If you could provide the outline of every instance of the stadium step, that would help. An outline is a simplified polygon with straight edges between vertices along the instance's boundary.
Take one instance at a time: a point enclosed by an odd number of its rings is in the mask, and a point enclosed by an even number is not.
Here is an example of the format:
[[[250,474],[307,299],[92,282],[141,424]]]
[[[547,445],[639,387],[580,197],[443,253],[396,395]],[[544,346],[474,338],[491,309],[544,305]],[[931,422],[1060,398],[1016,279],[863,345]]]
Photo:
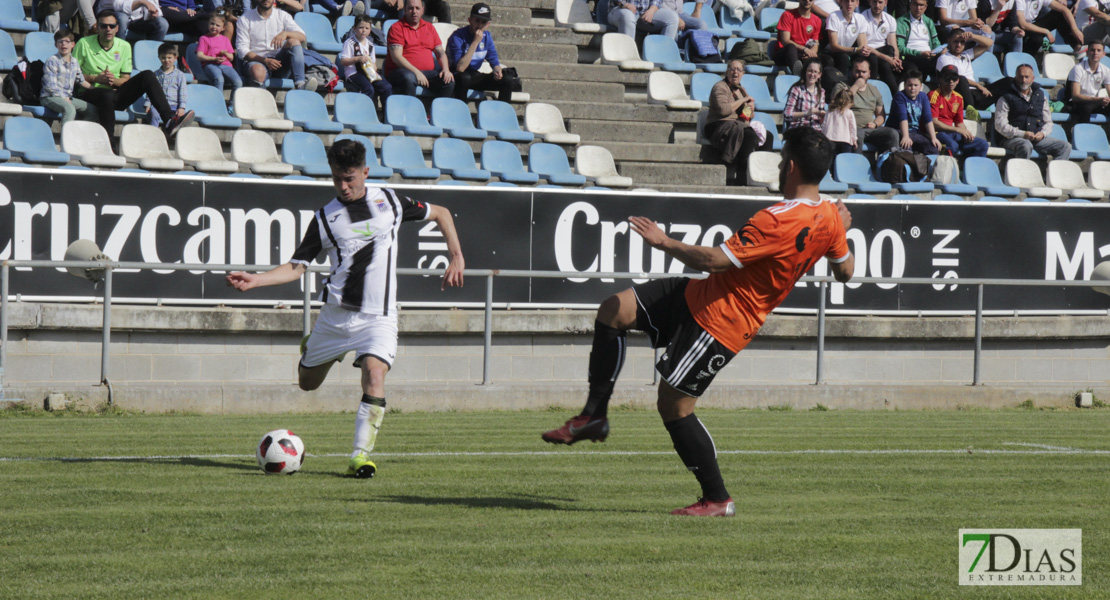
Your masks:
[[[578,63],[578,47],[572,44],[535,43],[516,41],[496,41],[499,55],[504,62],[510,65],[518,61],[528,61],[573,64]]]
[[[657,144],[637,142],[604,142],[602,145],[610,151],[616,161],[652,161],[666,163],[702,163],[701,156],[702,147],[694,144]]]
[[[534,80],[615,83],[625,85],[636,85],[647,86],[648,73],[642,72],[621,71],[617,66],[595,64],[559,64],[545,61],[533,62],[510,60],[506,57],[505,62],[517,68],[520,77],[525,81]]]
[[[681,185],[659,184],[649,184],[644,186],[660,192],[667,193],[679,193],[701,195],[708,195],[712,194],[721,195],[752,195],[769,196],[767,188],[755,187],[731,186],[719,185]]]
[[[507,42],[555,44],[577,45],[581,42],[580,34],[565,28],[539,27],[530,25],[499,25],[495,23],[491,27],[491,32],[498,50],[499,56],[502,55],[501,44]],[[503,58],[508,65],[510,55],[505,54]]]
[[[594,120],[568,119],[568,132],[581,135],[583,141],[603,141],[654,143],[668,143],[672,141],[673,125],[668,123]]]
[[[565,119],[591,119],[613,121],[627,121],[657,123],[663,122],[696,124],[697,118],[695,112],[686,112],[668,111],[664,106],[658,105],[618,103],[605,103],[582,100],[575,101],[559,101],[557,105]],[[520,108],[520,114],[524,113],[524,107]]]
[[[517,25],[528,26],[533,24],[533,17],[531,8],[521,7],[500,6],[493,2],[491,6],[492,16],[492,31],[496,43],[501,38],[497,32],[499,26],[508,25]],[[452,23],[460,27],[468,26],[468,18],[470,13],[469,6],[460,5],[452,8]]]
[[[722,186],[726,183],[727,166],[720,164],[661,163],[655,162],[621,161],[619,169],[621,175],[632,178],[636,186],[651,187],[655,184],[668,185],[706,186]]]
[[[530,94],[532,101],[569,100],[588,98],[596,102],[621,103],[624,97],[624,85],[611,83],[577,82],[537,80],[528,80],[523,83],[523,89]]]

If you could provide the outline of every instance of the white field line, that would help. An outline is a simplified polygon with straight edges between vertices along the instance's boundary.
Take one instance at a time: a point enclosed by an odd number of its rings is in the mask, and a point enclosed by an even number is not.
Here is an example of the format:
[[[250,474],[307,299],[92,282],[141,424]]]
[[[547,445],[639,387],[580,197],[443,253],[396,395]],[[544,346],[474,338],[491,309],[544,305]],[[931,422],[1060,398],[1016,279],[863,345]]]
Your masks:
[[[1100,450],[1068,448],[1036,450],[1019,450],[962,448],[964,449],[813,449],[791,450],[719,450],[718,455],[753,455],[764,456],[787,455],[936,455],[954,454],[1025,455],[1110,455],[1110,450]],[[375,457],[484,457],[529,456],[543,457],[552,456],[644,456],[673,455],[674,451],[593,451],[585,452],[563,451],[520,451],[516,452],[390,452],[374,453]],[[154,461],[204,459],[250,459],[254,455],[234,454],[199,454],[195,455],[118,456],[76,457],[0,457],[0,462],[39,461],[72,462],[126,461]],[[315,454],[310,452],[309,457],[348,457],[346,453]]]
[[[1073,451],[1077,449],[1073,448],[1041,444],[1025,443],[1005,443],[1002,445],[1013,446],[1020,446],[1059,451]]]

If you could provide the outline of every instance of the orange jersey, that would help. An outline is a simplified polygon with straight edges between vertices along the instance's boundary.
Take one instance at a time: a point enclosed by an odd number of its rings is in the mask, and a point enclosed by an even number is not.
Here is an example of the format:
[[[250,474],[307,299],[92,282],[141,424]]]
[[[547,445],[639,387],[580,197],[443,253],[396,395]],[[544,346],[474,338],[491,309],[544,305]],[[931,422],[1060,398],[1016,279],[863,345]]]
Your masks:
[[[841,219],[834,203],[830,201],[789,200],[761,210],[720,247],[735,265],[724,271],[710,274],[708,278],[690,280],[685,295],[690,311],[699,325],[730,350],[738,352],[748,343],[765,321],[769,313],[785,299],[797,281],[822,257],[838,263],[847,259],[850,253]]]

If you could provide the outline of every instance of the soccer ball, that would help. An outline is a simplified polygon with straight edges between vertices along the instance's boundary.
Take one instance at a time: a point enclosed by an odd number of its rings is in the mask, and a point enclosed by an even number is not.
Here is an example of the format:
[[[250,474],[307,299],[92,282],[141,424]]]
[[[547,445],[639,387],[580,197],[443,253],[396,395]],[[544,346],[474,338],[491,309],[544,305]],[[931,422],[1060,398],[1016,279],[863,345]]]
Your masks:
[[[291,431],[283,429],[278,429],[265,434],[257,445],[256,458],[260,467],[268,474],[295,474],[301,467],[305,457],[305,449],[303,441]]]

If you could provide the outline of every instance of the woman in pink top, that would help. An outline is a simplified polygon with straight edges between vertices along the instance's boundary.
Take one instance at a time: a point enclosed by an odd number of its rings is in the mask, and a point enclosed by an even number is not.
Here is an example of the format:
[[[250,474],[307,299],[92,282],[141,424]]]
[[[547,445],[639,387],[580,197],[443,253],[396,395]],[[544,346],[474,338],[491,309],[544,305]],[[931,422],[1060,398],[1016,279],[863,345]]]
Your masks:
[[[221,14],[213,14],[208,21],[208,33],[198,39],[196,55],[209,82],[218,89],[223,90],[225,78],[231,83],[233,92],[243,86],[241,78],[232,65],[235,54],[230,39],[223,35],[225,19]]]
[[[857,132],[855,116],[851,109],[853,105],[852,96],[848,89],[843,89],[835,94],[822,124],[822,131],[833,144],[837,154],[855,151],[857,144]]]

